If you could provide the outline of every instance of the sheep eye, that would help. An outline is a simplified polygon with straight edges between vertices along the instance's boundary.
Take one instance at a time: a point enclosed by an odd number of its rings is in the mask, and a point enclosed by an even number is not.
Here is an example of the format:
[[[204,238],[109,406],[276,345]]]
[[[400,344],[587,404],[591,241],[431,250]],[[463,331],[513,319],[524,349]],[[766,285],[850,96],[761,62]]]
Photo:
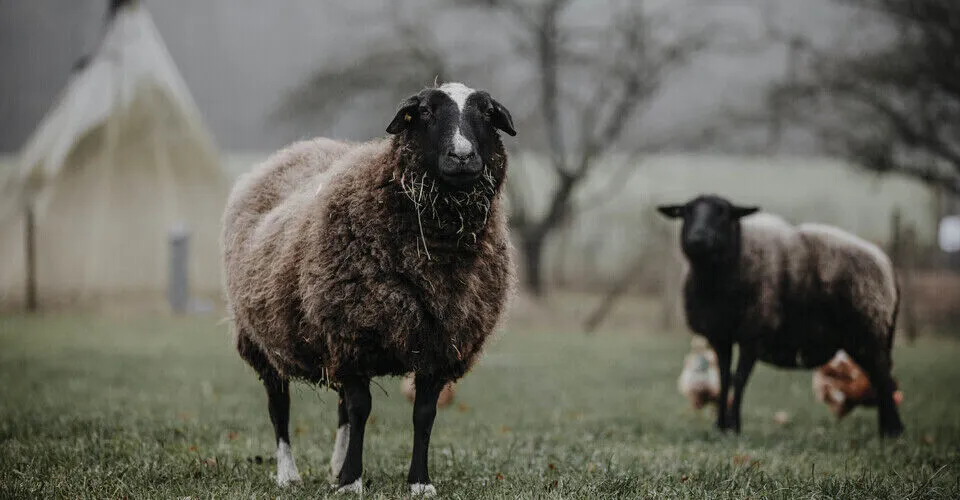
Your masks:
[[[422,120],[426,121],[431,119],[432,115],[431,111],[427,108],[421,108],[420,111],[420,116]]]

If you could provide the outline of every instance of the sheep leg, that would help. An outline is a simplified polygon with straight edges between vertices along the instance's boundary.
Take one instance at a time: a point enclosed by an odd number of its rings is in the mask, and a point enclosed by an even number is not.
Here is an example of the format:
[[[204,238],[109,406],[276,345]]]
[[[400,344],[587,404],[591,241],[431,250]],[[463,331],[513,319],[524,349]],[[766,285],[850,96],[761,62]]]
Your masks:
[[[371,395],[369,388],[369,380],[361,380],[357,379],[344,383],[343,390],[349,426],[346,456],[338,475],[338,492],[347,492],[362,493],[362,455],[365,426],[372,407]]]
[[[345,460],[349,441],[349,434],[350,430],[349,419],[345,398],[344,391],[340,389],[338,400],[338,425],[334,447],[331,457],[330,465],[332,477],[337,478]]]
[[[898,410],[893,398],[894,385],[891,373],[891,365],[888,355],[880,355],[855,357],[854,360],[861,366],[868,377],[878,397],[878,412],[879,430],[881,437],[897,438],[905,431]],[[854,350],[846,350],[852,355]]]
[[[730,425],[727,418],[728,414],[727,407],[728,396],[730,387],[730,372],[732,353],[732,344],[729,342],[710,342],[717,356],[720,382],[720,392],[718,398],[716,427],[722,431],[729,429]]]
[[[743,394],[745,387],[756,362],[757,357],[752,349],[744,349],[741,344],[740,352],[738,356],[737,366],[733,382],[733,397],[732,406],[729,410],[728,423],[728,427],[733,429],[738,435],[741,430],[741,409]],[[726,407],[726,399],[720,402],[722,406]]]
[[[416,376],[415,383],[416,391],[413,412],[414,438],[412,457],[407,481],[413,495],[432,496],[436,494],[436,490],[431,483],[428,472],[428,454],[430,437],[437,410],[437,402],[444,383],[430,377]]]
[[[277,470],[276,480],[279,487],[284,487],[292,483],[297,483],[301,481],[290,446],[289,429],[289,416],[290,404],[289,381],[280,377],[279,374],[270,374],[263,377],[263,381],[268,395],[268,407],[270,418],[274,428],[277,448],[276,452]]]

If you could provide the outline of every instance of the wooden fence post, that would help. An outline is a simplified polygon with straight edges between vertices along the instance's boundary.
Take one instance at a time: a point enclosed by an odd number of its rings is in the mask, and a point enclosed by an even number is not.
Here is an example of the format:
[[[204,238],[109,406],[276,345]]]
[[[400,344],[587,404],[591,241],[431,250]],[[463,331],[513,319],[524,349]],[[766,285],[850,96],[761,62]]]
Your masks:
[[[900,253],[901,261],[900,265],[901,273],[901,295],[900,314],[903,322],[903,326],[908,342],[912,344],[917,339],[919,330],[916,309],[916,290],[915,283],[916,263],[918,256],[918,246],[916,230],[913,225],[907,225],[904,229],[900,243],[902,247]]]
[[[891,216],[891,233],[889,253],[899,279],[901,295],[900,299],[899,328],[904,332],[909,343],[913,343],[918,335],[918,328],[915,304],[915,288],[914,275],[916,271],[916,261],[918,254],[916,229],[911,225],[904,226],[899,206]]]

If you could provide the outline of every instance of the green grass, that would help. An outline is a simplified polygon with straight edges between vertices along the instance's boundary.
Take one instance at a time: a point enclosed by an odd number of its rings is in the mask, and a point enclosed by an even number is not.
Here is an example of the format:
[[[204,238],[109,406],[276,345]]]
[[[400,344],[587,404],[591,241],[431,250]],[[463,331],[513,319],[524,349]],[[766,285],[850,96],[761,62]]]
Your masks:
[[[884,444],[876,436],[875,412],[860,409],[838,425],[811,396],[809,372],[782,372],[760,367],[750,384],[744,409],[744,434],[738,438],[714,433],[709,416],[688,411],[674,384],[689,337],[607,332],[591,338],[576,333],[505,332],[493,341],[482,363],[460,384],[457,401],[463,405],[440,411],[432,442],[431,474],[443,498],[960,498],[960,343],[933,339],[895,351],[896,371],[905,393],[903,415],[908,431],[902,439]],[[227,330],[210,319],[149,318],[123,321],[88,317],[56,316],[44,318],[0,317],[0,497],[177,498],[317,497],[329,493],[326,469],[335,429],[335,396],[298,384],[293,401],[294,450],[305,484],[280,492],[271,481],[273,442],[262,386],[233,352]],[[383,379],[374,391],[374,409],[367,435],[364,478],[367,498],[402,497],[411,444],[410,406],[398,393],[397,379]],[[771,415],[781,409],[792,417],[787,425],[776,425]]]

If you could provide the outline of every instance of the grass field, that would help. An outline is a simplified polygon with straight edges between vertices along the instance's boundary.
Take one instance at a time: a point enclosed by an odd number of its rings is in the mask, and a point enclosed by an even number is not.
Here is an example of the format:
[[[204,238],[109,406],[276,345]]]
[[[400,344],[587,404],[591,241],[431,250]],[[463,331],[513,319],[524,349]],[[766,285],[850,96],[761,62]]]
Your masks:
[[[896,372],[906,395],[902,414],[909,430],[901,440],[884,444],[877,437],[875,412],[860,409],[839,425],[812,399],[809,374],[759,368],[750,384],[744,409],[744,434],[738,438],[714,433],[709,417],[685,409],[685,401],[676,393],[675,381],[689,337],[634,332],[604,332],[592,338],[573,332],[507,331],[493,340],[483,361],[459,386],[457,404],[440,412],[432,441],[431,472],[442,498],[959,498],[960,487],[960,343],[934,339],[895,351]],[[233,352],[227,329],[212,318],[173,319],[159,317],[128,320],[67,316],[33,318],[0,316],[0,497],[29,498],[282,498],[323,496],[329,493],[326,469],[335,429],[335,396],[298,384],[293,400],[294,453],[305,481],[302,487],[280,492],[271,481],[273,442],[262,386]],[[396,379],[384,379],[374,391],[374,406],[365,447],[366,498],[402,498],[411,442],[410,406],[399,394]],[[791,420],[783,426],[771,418],[778,409],[788,411]]]

